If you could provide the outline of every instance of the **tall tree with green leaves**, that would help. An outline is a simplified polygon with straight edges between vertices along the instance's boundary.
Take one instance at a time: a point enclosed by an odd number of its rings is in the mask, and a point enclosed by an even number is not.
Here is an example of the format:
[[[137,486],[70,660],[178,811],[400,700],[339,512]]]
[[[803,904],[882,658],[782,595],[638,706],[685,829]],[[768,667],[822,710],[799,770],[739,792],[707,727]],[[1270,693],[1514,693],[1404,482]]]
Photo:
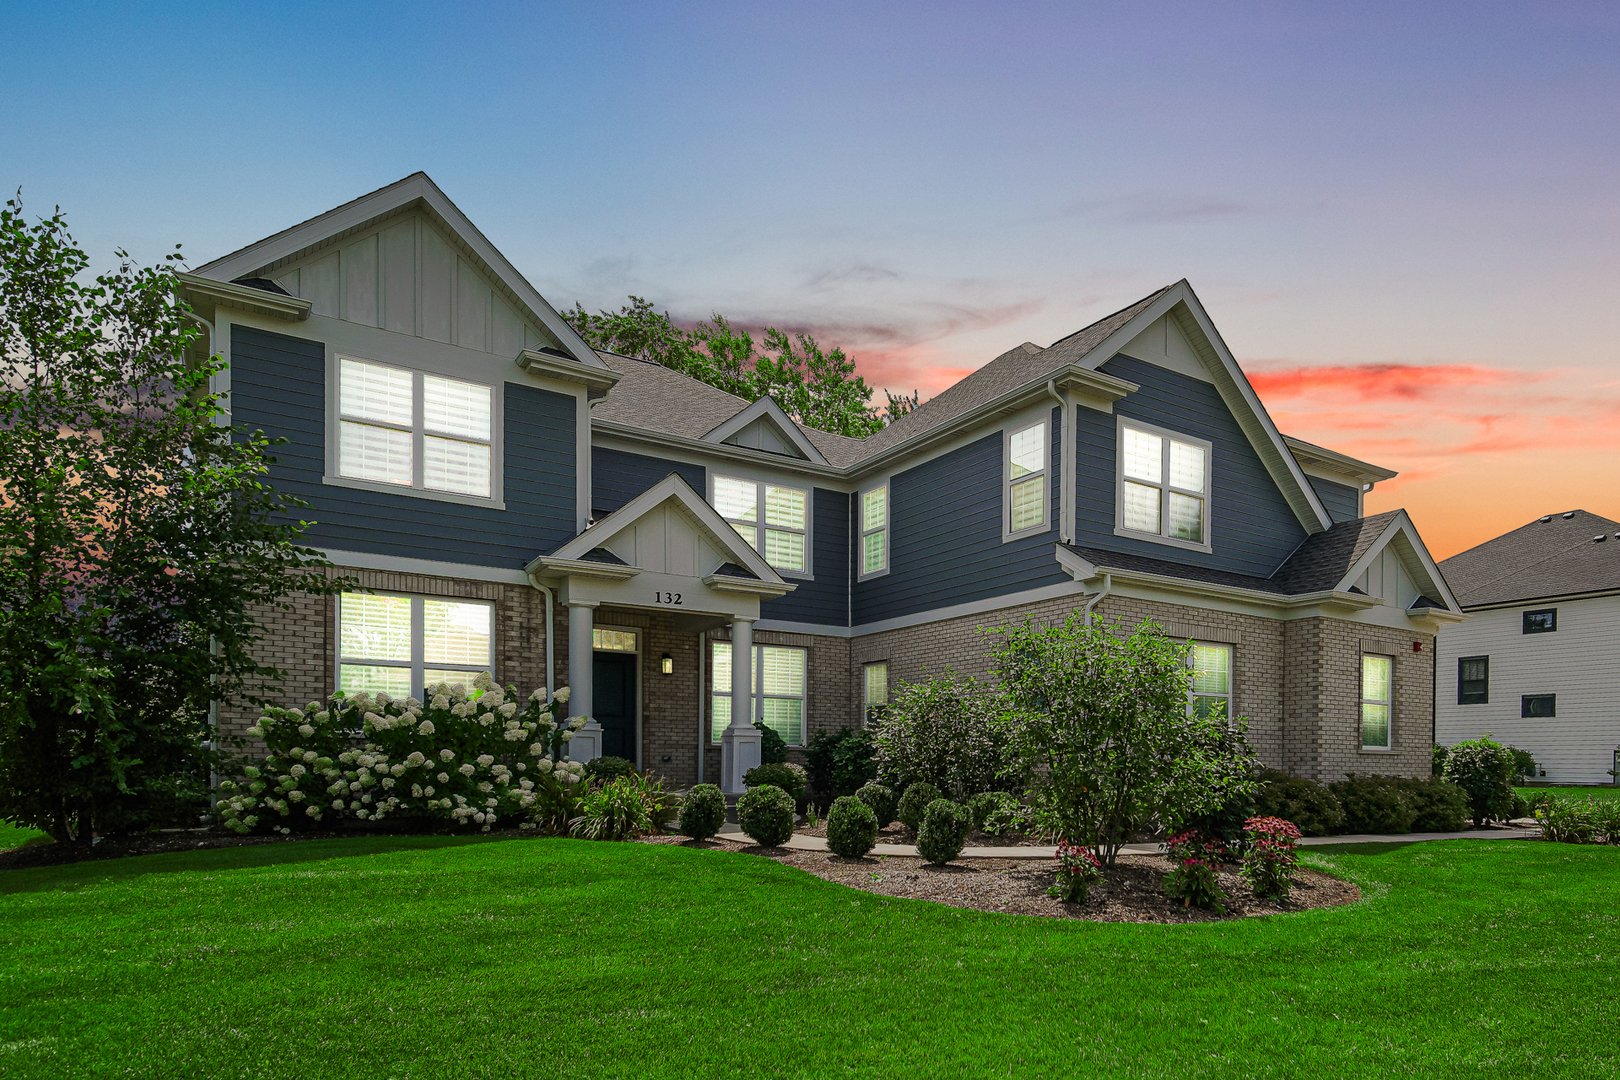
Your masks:
[[[296,589],[332,592],[348,582],[329,579],[318,553],[300,545],[299,501],[280,495],[266,483],[271,446],[261,434],[234,433],[222,424],[222,401],[209,388],[222,360],[206,355],[204,329],[180,297],[177,250],[159,267],[138,267],[120,250],[120,267],[87,283],[89,260],[71,237],[62,213],[28,223],[18,195],[0,211],[0,653],[0,818],[43,829],[61,843],[186,819],[207,804],[211,704],[261,700],[255,693],[280,673],[253,658],[260,632],[254,610],[281,606]]]
[[[860,438],[881,429],[886,419],[869,405],[873,391],[855,371],[855,363],[839,347],[827,352],[808,334],[791,335],[769,326],[757,350],[753,335],[738,329],[719,312],[687,332],[644,298],[633,296],[616,312],[600,311],[594,316],[577,303],[561,313],[592,347],[656,362],[750,401],[770,395],[794,420],[814,429]]]

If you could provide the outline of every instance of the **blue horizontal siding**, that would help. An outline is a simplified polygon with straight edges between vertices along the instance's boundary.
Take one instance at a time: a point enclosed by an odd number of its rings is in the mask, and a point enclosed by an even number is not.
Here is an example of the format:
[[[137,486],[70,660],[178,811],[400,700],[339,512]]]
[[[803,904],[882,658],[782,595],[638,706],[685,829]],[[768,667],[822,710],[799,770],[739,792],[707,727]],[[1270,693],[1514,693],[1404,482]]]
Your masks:
[[[1334,521],[1339,522],[1353,520],[1361,516],[1358,512],[1358,499],[1359,493],[1356,488],[1312,476],[1307,478]]]
[[[1061,488],[1054,474],[1048,486],[1051,531],[1002,543],[1003,502],[1003,434],[999,431],[890,478],[891,529],[891,568],[889,574],[853,585],[853,624],[860,625],[1055,584],[1068,578],[1056,564],[1054,549]],[[1059,438],[1051,439],[1054,455],[1058,453]]]
[[[813,492],[812,582],[788,577],[798,586],[794,591],[780,598],[762,601],[761,618],[842,627],[848,624],[849,602],[849,566],[850,550],[849,529],[851,496],[846,493],[817,488]]]
[[[273,449],[272,481],[278,489],[306,500],[313,508],[301,515],[315,520],[305,537],[313,547],[504,568],[521,568],[536,556],[550,552],[574,535],[575,471],[575,400],[571,397],[513,383],[506,383],[504,397],[504,510],[464,505],[413,496],[325,485],[325,349],[323,343],[240,326],[232,326],[231,399],[233,426],[288,440]]]
[[[592,516],[598,520],[615,511],[674,472],[681,475],[700,497],[707,497],[705,470],[703,466],[651,457],[610,448],[592,447]]]
[[[1103,365],[1100,371],[1139,384],[1141,389],[1114,403],[1118,414],[1209,441],[1213,447],[1211,504],[1211,554],[1115,535],[1116,417],[1087,408],[1077,408],[1076,539],[1077,544],[1268,578],[1307,535],[1214,385],[1119,354]]]

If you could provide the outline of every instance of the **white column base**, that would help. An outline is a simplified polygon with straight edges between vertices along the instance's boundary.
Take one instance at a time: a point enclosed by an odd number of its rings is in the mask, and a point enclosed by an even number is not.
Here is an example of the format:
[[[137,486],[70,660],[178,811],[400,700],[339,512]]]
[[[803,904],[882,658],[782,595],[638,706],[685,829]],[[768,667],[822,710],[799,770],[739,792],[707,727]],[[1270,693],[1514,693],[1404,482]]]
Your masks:
[[[575,732],[573,738],[566,743],[566,749],[568,760],[584,763],[602,756],[604,732],[602,727],[592,718],[580,729]]]
[[[740,728],[733,724],[723,731],[721,741],[722,760],[721,767],[721,789],[727,795],[741,795],[746,789],[744,777],[748,771],[760,765],[762,761],[762,734],[751,726]]]

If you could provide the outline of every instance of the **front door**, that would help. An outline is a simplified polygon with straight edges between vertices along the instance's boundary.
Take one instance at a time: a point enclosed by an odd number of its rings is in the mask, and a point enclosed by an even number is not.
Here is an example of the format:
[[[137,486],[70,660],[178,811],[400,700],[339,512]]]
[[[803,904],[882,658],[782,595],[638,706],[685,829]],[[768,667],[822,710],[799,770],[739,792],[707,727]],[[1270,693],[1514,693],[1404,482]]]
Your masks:
[[[620,757],[633,762],[637,761],[636,730],[637,654],[597,652],[594,656],[593,695],[594,718],[603,730],[603,755]]]

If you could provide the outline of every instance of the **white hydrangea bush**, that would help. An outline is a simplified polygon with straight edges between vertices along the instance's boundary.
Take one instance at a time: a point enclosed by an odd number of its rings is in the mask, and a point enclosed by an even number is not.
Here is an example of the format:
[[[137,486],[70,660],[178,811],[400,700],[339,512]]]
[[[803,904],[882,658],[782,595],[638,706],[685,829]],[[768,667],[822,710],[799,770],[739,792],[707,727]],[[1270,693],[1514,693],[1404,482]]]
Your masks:
[[[410,819],[487,832],[497,826],[553,829],[573,813],[584,776],[582,763],[567,760],[566,746],[586,718],[564,716],[569,691],[537,689],[520,709],[514,687],[498,688],[485,673],[467,684],[438,683],[425,688],[426,702],[363,692],[333,695],[326,703],[310,702],[301,710],[268,707],[248,734],[263,739],[269,752],[262,761],[244,768],[241,779],[221,781],[216,805],[226,826],[240,833],[332,828],[341,820],[378,822],[390,819]]]

